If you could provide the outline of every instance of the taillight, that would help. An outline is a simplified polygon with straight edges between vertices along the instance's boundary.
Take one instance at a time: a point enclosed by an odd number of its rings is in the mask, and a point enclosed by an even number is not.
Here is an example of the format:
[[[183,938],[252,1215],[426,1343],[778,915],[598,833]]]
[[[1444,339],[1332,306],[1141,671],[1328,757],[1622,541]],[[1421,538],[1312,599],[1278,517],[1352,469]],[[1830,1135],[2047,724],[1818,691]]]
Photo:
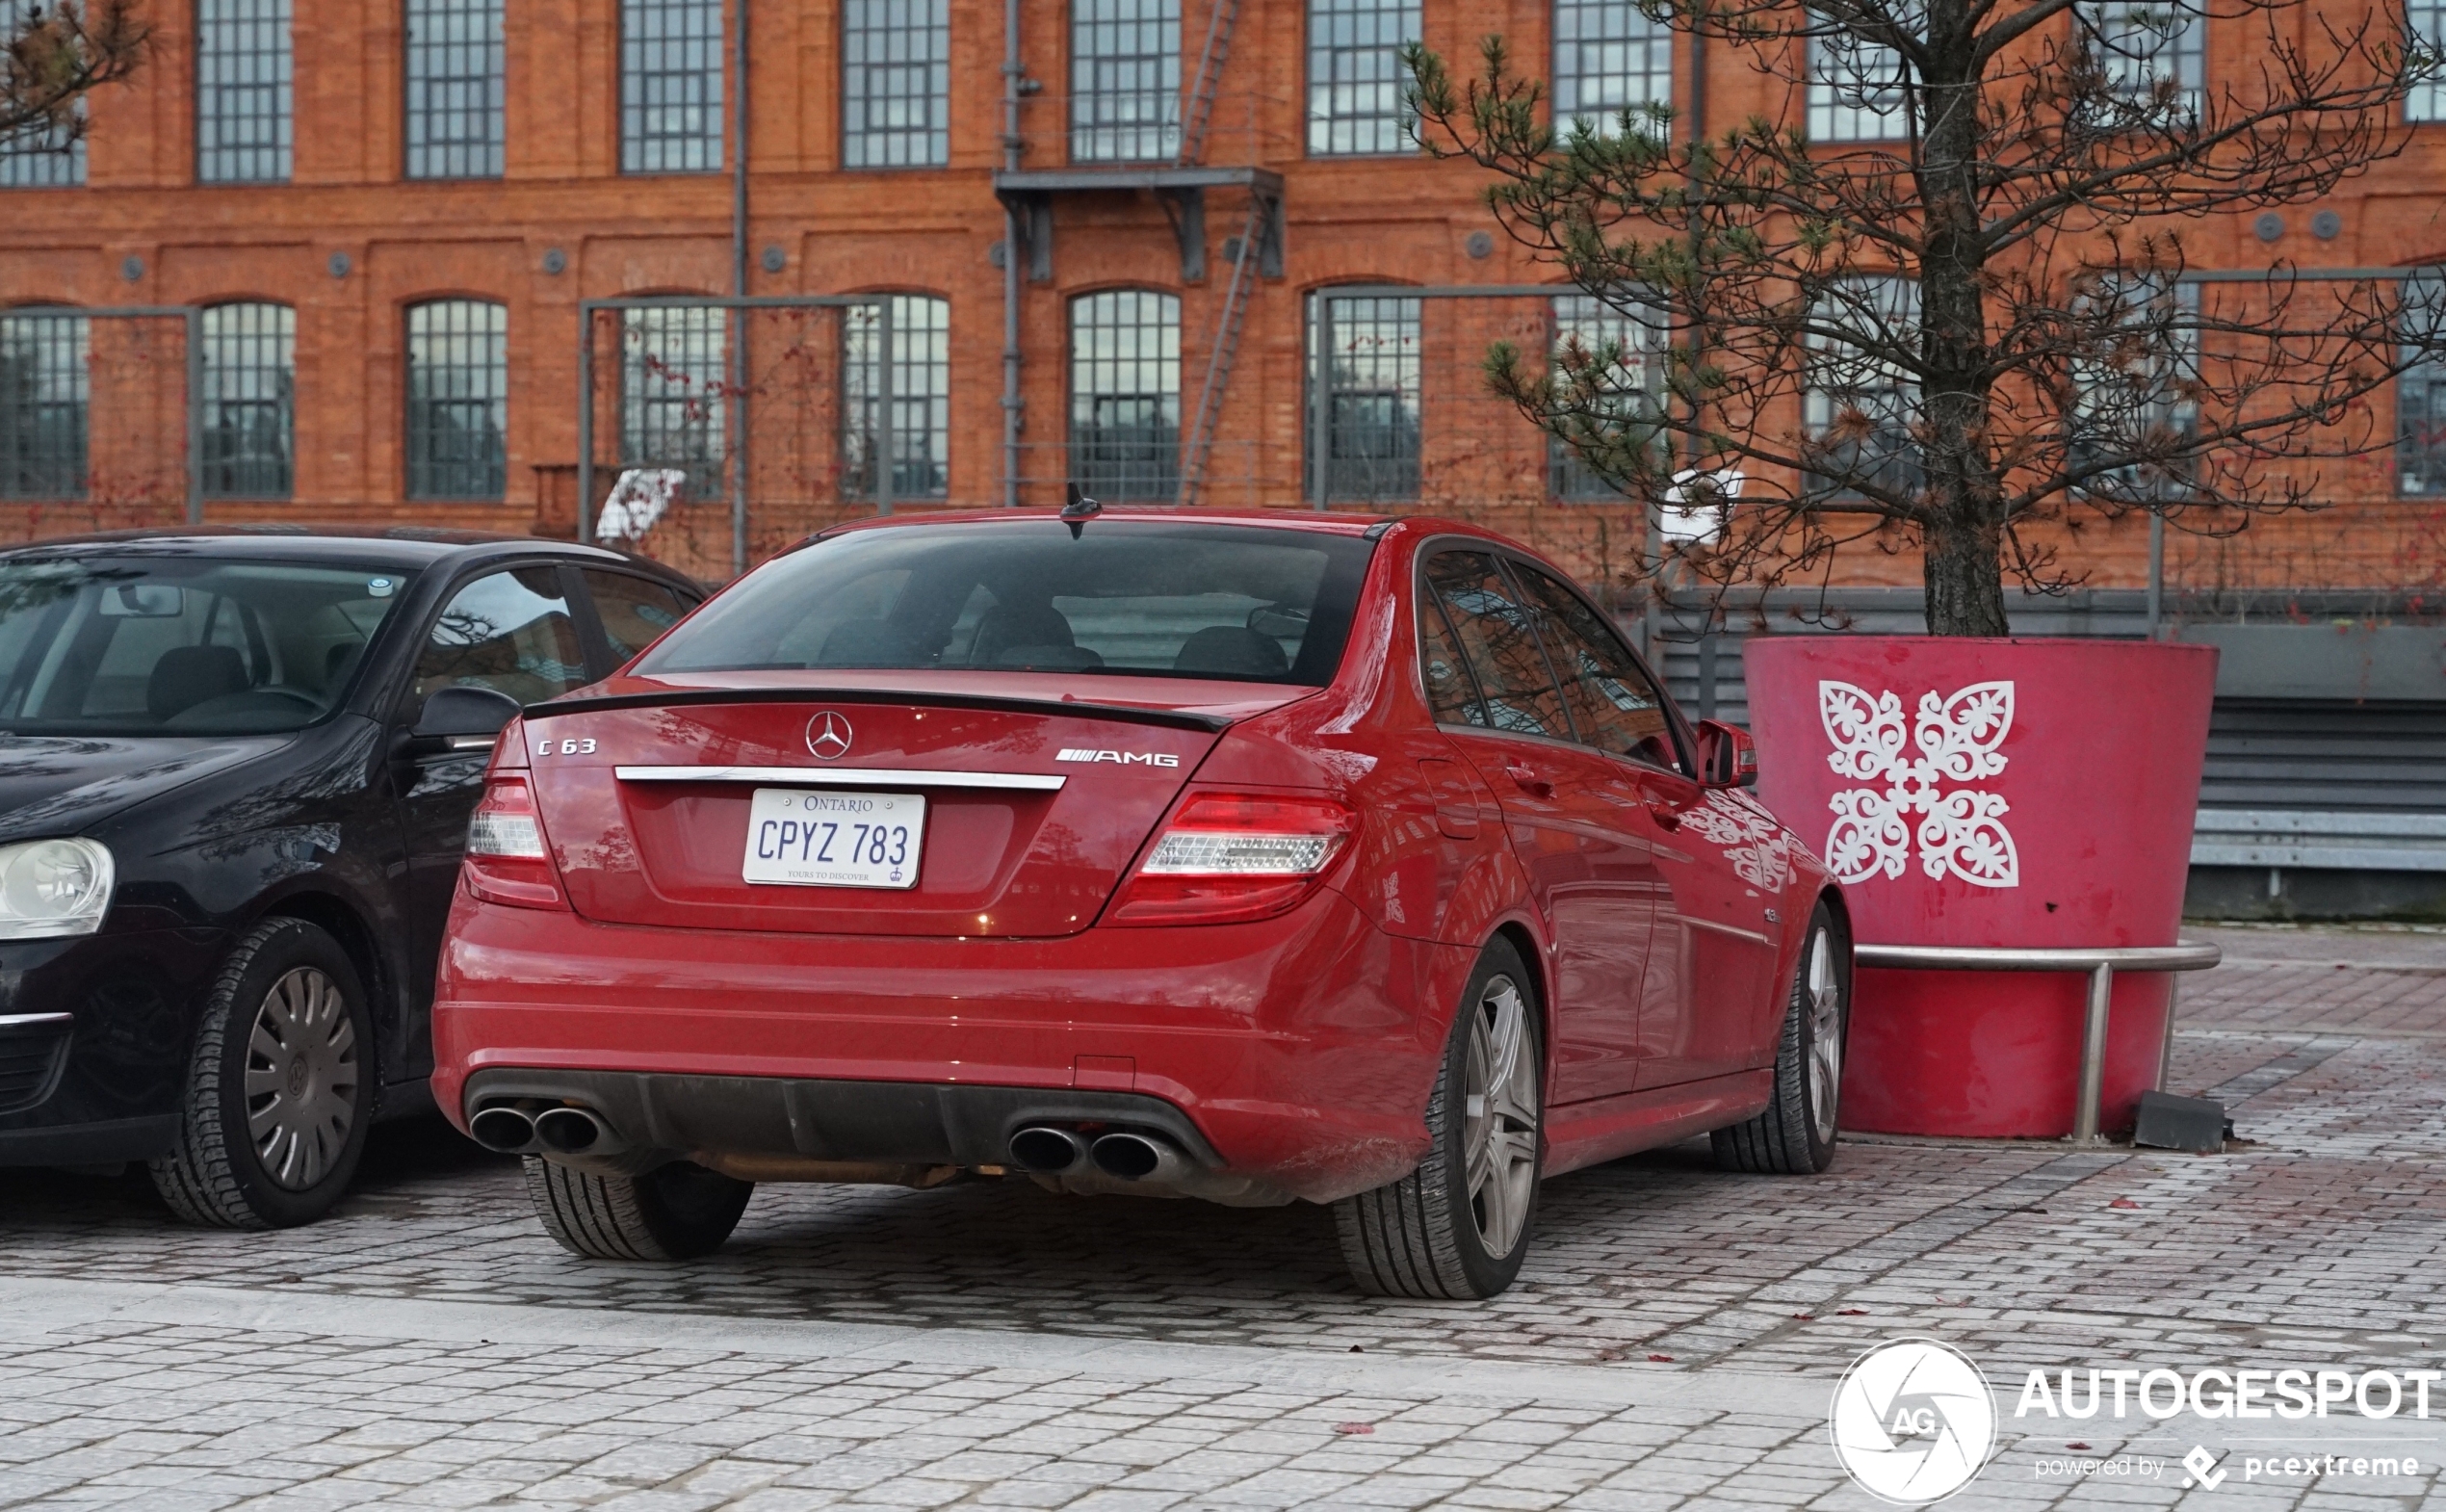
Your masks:
[[[515,906],[565,909],[568,905],[554,866],[527,777],[497,772],[487,775],[484,794],[470,821],[460,876],[469,894],[480,900]]]
[[[1176,812],[1146,857],[1121,890],[1105,923],[1127,925],[1208,924],[1263,919],[1290,910],[1314,891],[1356,826],[1355,812],[1340,800],[1323,796],[1208,793],[1191,795]]]

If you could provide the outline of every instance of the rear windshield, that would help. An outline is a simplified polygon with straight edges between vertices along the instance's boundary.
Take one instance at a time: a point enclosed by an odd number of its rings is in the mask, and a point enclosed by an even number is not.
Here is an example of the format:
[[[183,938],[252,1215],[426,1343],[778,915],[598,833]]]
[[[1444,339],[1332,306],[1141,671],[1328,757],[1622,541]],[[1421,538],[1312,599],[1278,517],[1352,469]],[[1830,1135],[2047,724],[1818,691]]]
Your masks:
[[[1347,639],[1357,589],[1373,544],[1364,539],[1298,531],[1162,521],[1090,521],[1077,539],[1057,520],[1031,519],[972,524],[928,524],[851,532],[777,559],[724,591],[663,640],[635,669],[641,674],[814,668],[964,669],[1213,679],[1321,685],[1330,681]]]
[[[335,708],[369,645],[404,592],[411,575],[400,571],[206,559],[86,557],[0,562],[0,733],[192,736],[289,731],[313,723]]]

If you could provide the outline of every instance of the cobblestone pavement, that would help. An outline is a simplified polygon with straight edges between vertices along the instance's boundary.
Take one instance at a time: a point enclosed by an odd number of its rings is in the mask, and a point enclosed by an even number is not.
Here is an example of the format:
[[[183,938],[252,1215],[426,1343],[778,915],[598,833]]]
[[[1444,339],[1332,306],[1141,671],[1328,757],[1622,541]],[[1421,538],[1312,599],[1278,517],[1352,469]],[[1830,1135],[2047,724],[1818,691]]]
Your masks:
[[[548,1243],[528,1210],[516,1171],[430,1123],[381,1129],[361,1190],[333,1221],[273,1236],[205,1233],[173,1225],[142,1179],[0,1171],[0,1505],[703,1507],[1014,1505],[1080,1507],[1862,1505],[1825,1443],[1829,1389],[1860,1349],[1905,1333],[1942,1338],[1981,1363],[2010,1410],[2027,1369],[2076,1367],[2437,1369],[2446,1361],[2446,932],[2213,930],[2230,964],[2184,983],[2171,1085],[2227,1100],[2242,1142],[2224,1156],[1856,1137],[1814,1182],[1722,1175],[1699,1143],[1549,1182],[1537,1250],[1515,1290],[1486,1305],[1384,1302],[1348,1288],[1322,1211],[1057,1197],[1012,1181],[934,1189],[765,1187],[722,1254],[685,1267],[578,1262]],[[1955,1505],[2177,1500],[2193,1443],[2256,1455],[2248,1433],[2006,1418],[2001,1456]],[[2423,1462],[2416,1477],[2225,1482],[2187,1494],[2201,1505],[2445,1506],[2446,1390],[2436,1415],[2303,1435],[2297,1453],[2375,1438]],[[2049,1466],[2125,1448],[2151,1457],[2157,1474],[2081,1480]]]

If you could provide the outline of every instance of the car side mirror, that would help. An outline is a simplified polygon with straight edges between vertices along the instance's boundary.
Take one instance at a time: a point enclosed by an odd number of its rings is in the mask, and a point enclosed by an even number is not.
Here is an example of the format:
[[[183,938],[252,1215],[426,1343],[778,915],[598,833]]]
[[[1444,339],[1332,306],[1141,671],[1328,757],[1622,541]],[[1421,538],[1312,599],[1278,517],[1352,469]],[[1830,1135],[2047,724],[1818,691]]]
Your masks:
[[[451,686],[436,691],[428,697],[410,736],[417,749],[433,752],[489,749],[505,727],[524,712],[518,700],[494,690],[472,686]]]
[[[1755,786],[1758,773],[1756,746],[1748,732],[1716,719],[1699,720],[1696,731],[1701,776],[1704,785],[1715,788],[1747,788]]]

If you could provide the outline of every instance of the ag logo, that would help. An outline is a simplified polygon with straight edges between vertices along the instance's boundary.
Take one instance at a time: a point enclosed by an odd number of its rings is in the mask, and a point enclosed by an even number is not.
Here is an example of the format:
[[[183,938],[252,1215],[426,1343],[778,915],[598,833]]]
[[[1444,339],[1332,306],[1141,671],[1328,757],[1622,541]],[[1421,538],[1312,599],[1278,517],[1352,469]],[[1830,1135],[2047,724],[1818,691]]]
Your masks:
[[[833,760],[846,754],[851,746],[853,732],[849,721],[838,712],[826,710],[816,715],[810,720],[806,733],[807,745],[813,754],[820,759]]]
[[[1837,1458],[1852,1478],[1874,1497],[1895,1504],[1917,1505],[1938,1501],[1965,1486],[1985,1465],[1995,1441],[1995,1406],[1987,1381],[1965,1355],[1937,1341],[1917,1338],[1891,1341],[1858,1357],[1835,1390],[1831,1410],[1831,1435]]]

